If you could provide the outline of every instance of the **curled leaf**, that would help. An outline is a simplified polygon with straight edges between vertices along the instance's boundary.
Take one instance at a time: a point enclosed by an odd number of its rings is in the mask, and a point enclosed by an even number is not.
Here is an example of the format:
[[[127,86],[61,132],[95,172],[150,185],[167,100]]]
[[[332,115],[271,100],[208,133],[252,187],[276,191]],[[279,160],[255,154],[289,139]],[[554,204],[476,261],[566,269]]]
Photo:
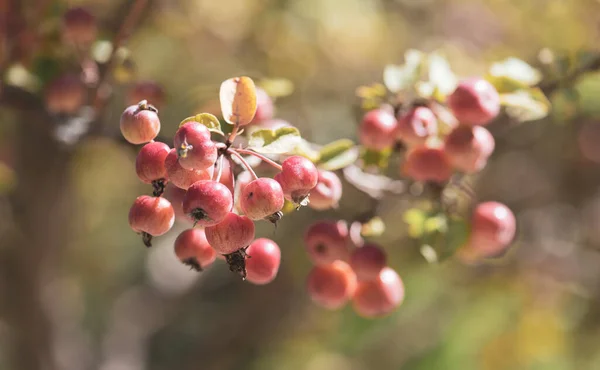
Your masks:
[[[221,110],[225,121],[230,124],[236,124],[242,126],[251,122],[254,117],[257,108],[256,95],[256,88],[252,79],[248,77],[237,77],[226,80],[222,83],[220,89],[220,98]]]
[[[249,148],[259,153],[272,154],[283,154],[292,152],[297,147],[301,140],[299,130],[293,127],[281,127],[275,130],[264,129],[252,132],[248,144]]]
[[[183,125],[188,122],[197,122],[202,124],[208,128],[210,132],[215,132],[219,134],[224,135],[222,131],[220,122],[217,117],[209,113],[201,113],[194,116],[188,117],[182,121],[179,125],[180,128]]]

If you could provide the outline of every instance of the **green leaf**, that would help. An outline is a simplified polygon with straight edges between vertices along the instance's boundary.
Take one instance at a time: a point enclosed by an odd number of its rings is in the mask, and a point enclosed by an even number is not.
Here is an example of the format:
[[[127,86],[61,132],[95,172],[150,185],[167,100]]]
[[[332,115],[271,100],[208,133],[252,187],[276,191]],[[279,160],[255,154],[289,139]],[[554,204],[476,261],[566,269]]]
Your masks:
[[[282,127],[275,130],[264,129],[253,132],[250,136],[248,145],[250,149],[254,150],[260,153],[271,154],[282,154],[292,152],[301,143],[301,138],[298,129],[291,127]]]
[[[535,85],[541,80],[542,75],[539,71],[520,59],[511,57],[502,61],[492,64],[489,70],[489,76],[488,78],[500,93],[508,93]]]
[[[313,148],[313,144],[307,141],[302,138],[300,138],[297,145],[288,154],[299,155],[309,159],[313,162],[317,162],[319,159],[319,152]]]
[[[552,116],[555,122],[560,124],[565,123],[574,118],[578,115],[580,107],[580,97],[578,92],[575,88],[565,88],[556,90],[550,97],[552,108]]]
[[[405,54],[405,63],[402,65],[388,65],[384,68],[383,79],[385,85],[391,92],[395,93],[408,88],[416,82],[420,77],[424,60],[426,55],[419,51],[410,49]]]
[[[447,228],[440,239],[440,242],[437,249],[438,259],[442,260],[452,256],[459,248],[463,247],[468,240],[470,232],[470,225],[467,220],[460,218],[447,218]]]
[[[323,146],[319,152],[319,158],[317,162],[319,168],[331,171],[337,170],[345,167],[353,163],[357,160],[359,153],[354,143],[348,139],[341,139]]]
[[[219,119],[215,116],[209,113],[201,113],[194,116],[189,117],[183,120],[179,125],[180,128],[183,125],[188,122],[197,122],[206,126],[209,130],[209,131],[217,133],[221,135],[225,135],[224,134],[221,129],[221,125]]]
[[[538,120],[545,117],[548,113],[550,109],[550,102],[539,88],[529,88],[501,95],[501,103],[506,109],[507,114],[518,121],[522,122]]]
[[[417,208],[413,208],[406,211],[403,216],[403,220],[407,223],[408,227],[408,235],[412,238],[419,238],[423,235],[424,231],[424,225],[427,218],[427,214],[422,210]]]
[[[363,149],[362,153],[361,153],[360,157],[363,163],[363,168],[366,167],[375,166],[382,169],[387,167],[392,151],[391,149],[386,149],[381,151],[377,151],[369,149]]]

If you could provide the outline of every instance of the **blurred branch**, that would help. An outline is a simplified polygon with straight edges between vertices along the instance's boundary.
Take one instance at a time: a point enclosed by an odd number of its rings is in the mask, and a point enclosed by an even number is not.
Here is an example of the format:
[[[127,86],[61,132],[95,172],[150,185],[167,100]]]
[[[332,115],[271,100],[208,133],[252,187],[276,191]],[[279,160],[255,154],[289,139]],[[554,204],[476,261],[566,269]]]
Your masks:
[[[586,64],[576,69],[570,73],[563,77],[555,80],[549,81],[543,81],[538,84],[538,87],[543,91],[545,95],[549,95],[566,83],[571,83],[575,81],[582,75],[586,73],[595,71],[600,70],[600,52]]]

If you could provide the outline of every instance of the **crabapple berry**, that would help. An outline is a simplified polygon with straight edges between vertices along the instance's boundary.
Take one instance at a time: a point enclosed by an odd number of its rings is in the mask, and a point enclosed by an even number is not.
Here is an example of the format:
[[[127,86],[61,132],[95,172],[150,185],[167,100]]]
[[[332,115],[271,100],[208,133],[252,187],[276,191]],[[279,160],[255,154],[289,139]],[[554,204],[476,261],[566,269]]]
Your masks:
[[[174,243],[174,251],[178,259],[183,263],[193,268],[197,271],[200,271],[210,265],[215,261],[217,253],[209,244],[206,238],[205,232],[203,229],[194,228],[183,231],[179,234]]]
[[[418,181],[430,181],[442,183],[450,179],[453,172],[449,161],[443,149],[443,145],[429,145],[425,145],[416,147],[409,151],[402,166],[402,171],[404,175]]]
[[[281,252],[279,246],[272,240],[264,238],[259,238],[252,242],[246,251],[248,258],[246,261],[247,280],[253,284],[262,285],[269,283],[274,280],[278,272],[281,260]]]
[[[159,142],[150,142],[142,147],[136,158],[136,172],[140,180],[146,183],[151,183],[156,180],[167,178],[167,172],[165,166],[165,160],[170,151],[169,145]]]
[[[337,260],[348,261],[349,257],[349,250],[348,246],[349,240],[349,233],[347,225],[344,221],[318,221],[310,226],[307,230],[304,236],[304,241],[309,257],[314,264],[328,264]]]
[[[120,119],[120,129],[122,134],[127,141],[133,144],[143,144],[154,140],[159,133],[161,125],[155,108],[143,101],[136,105],[132,105],[125,109]]]
[[[80,77],[73,74],[65,74],[55,79],[49,83],[44,92],[45,103],[48,110],[50,112],[58,114],[72,114],[82,107],[86,98],[86,89]]]
[[[176,149],[171,149],[165,159],[165,167],[169,181],[179,188],[186,190],[193,184],[199,181],[212,179],[214,169],[212,166],[205,169],[191,169],[191,170],[183,168],[178,160]]]
[[[387,263],[387,257],[382,248],[374,244],[365,244],[365,245],[354,250],[350,257],[350,265],[355,272],[359,281],[369,281],[377,279],[382,269],[386,267]]]
[[[385,267],[379,273],[375,280],[359,282],[355,293],[352,299],[355,312],[359,315],[366,318],[372,318],[384,316],[390,313],[403,303],[405,291],[403,282],[396,271],[389,267]]]
[[[136,232],[144,232],[153,236],[159,236],[164,234],[170,230],[174,223],[174,210],[170,202],[166,199],[162,197],[155,197],[144,195],[137,198],[130,209],[129,216],[129,223],[131,228]]]
[[[222,221],[215,225],[206,227],[205,231],[207,239],[210,245],[220,254],[227,255],[237,251],[247,246],[253,241],[255,234],[255,229],[254,222],[247,217],[238,215],[234,213],[228,213]]]
[[[253,124],[269,120],[273,118],[274,110],[274,105],[272,99],[263,88],[256,88],[256,112],[253,119],[250,124]]]
[[[485,125],[495,118],[499,114],[500,108],[500,98],[498,92],[492,84],[484,79],[476,77],[473,77],[460,82],[454,92],[447,98],[447,104],[454,115],[460,123],[470,125]]]
[[[318,170],[312,162],[306,158],[299,156],[290,156],[282,162],[282,171],[273,177],[281,185],[285,198],[299,204],[303,204],[309,193],[317,184],[318,180]]]
[[[378,151],[391,147],[394,143],[396,139],[396,132],[398,123],[393,114],[386,110],[382,109],[375,109],[366,113],[363,118],[359,128],[359,139],[361,144],[366,148]]]
[[[477,205],[474,210],[471,219],[471,233],[468,241],[464,248],[466,251],[470,251],[477,256],[484,257],[493,257],[503,252],[512,242],[515,236],[516,230],[516,220],[512,211],[506,205],[496,202],[485,202]]]
[[[219,223],[230,213],[233,203],[233,198],[231,193],[227,187],[219,182],[209,180],[197,181],[189,187],[183,201],[183,209],[185,213],[190,215],[200,226],[212,226]]]
[[[319,173],[317,185],[310,191],[310,198],[309,207],[318,210],[325,210],[336,207],[342,195],[342,183],[338,176],[333,172],[329,171],[319,170]]]
[[[215,144],[211,139],[210,132],[207,127],[197,122],[187,122],[178,129],[174,138],[174,146],[177,152],[181,166],[187,169],[205,169],[214,165],[217,159],[217,149]]]
[[[352,298],[357,286],[357,279],[355,273],[348,264],[342,261],[336,261],[330,264],[320,265],[313,267],[308,276],[306,285],[309,294],[312,300],[319,305],[328,309],[335,310],[344,306]]]
[[[438,130],[437,119],[433,112],[429,108],[420,106],[411,109],[406,113],[400,116],[398,120],[397,138],[409,146],[423,145],[428,137],[437,135]]]
[[[63,15],[62,26],[62,33],[65,40],[72,43],[84,46],[88,46],[96,39],[97,33],[97,24],[95,16],[85,9],[80,7],[76,7],[67,10]]]
[[[471,126],[461,125],[456,128],[446,137],[445,142],[444,150],[451,165],[455,168],[461,171],[469,174],[477,172],[481,170],[485,167],[487,160],[493,151],[495,146],[495,142],[493,137],[487,129],[481,126]]]
[[[126,99],[128,105],[136,104],[143,100],[147,101],[155,107],[160,108],[164,104],[165,96],[163,89],[160,85],[153,81],[139,81],[132,87],[130,89],[127,94],[127,101]]]
[[[270,217],[281,211],[284,204],[284,198],[283,191],[280,184],[272,178],[260,178],[251,182],[245,186],[241,193],[240,205],[245,215],[254,220],[258,220]]]
[[[171,183],[168,183],[165,188],[163,195],[166,199],[170,201],[174,209],[176,221],[180,221],[184,220],[188,222],[193,222],[193,219],[188,215],[183,212],[183,200],[187,191],[178,187]]]

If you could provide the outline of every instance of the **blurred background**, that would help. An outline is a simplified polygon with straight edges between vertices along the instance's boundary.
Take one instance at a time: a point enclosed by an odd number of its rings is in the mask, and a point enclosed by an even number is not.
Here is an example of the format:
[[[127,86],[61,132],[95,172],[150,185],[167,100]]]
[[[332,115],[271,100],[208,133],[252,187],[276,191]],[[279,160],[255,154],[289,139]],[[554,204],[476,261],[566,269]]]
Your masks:
[[[135,177],[135,149],[109,137],[92,136],[67,149],[50,143],[43,127],[48,123],[24,100],[18,109],[2,104],[0,118],[0,369],[122,370],[195,369],[303,370],[432,369],[533,370],[600,369],[600,171],[600,74],[590,70],[556,89],[549,97],[555,107],[546,119],[516,126],[500,119],[492,127],[498,149],[474,186],[479,199],[505,202],[518,218],[518,238],[510,254],[493,263],[470,267],[453,260],[431,265],[419,254],[419,245],[407,237],[401,213],[411,205],[408,199],[386,198],[380,214],[388,225],[385,234],[372,240],[383,244],[406,286],[406,301],[393,315],[373,321],[357,317],[349,307],[331,313],[312,304],[303,287],[310,266],[301,241],[307,225],[319,219],[350,219],[364,211],[369,199],[346,182],[340,209],[323,213],[307,209],[286,216],[275,231],[266,222],[257,229],[257,236],[273,238],[282,249],[282,266],[275,282],[262,287],[242,282],[220,259],[204,273],[196,273],[177,262],[171,246],[183,223],[146,249],[126,221],[132,200],[151,191]],[[277,116],[297,125],[304,137],[320,145],[344,137],[356,140],[356,87],[381,81],[385,64],[401,63],[406,49],[442,50],[459,76],[484,74],[491,62],[514,55],[548,71],[556,60],[571,61],[595,55],[600,27],[600,0],[151,0],[127,46],[138,79],[154,80],[164,86],[167,101],[160,110],[163,136],[172,136],[182,118],[214,108],[220,82],[234,76],[289,79],[295,87],[292,94],[277,100]],[[42,32],[54,33],[67,6],[84,5],[100,19],[100,39],[111,40],[132,1],[51,1],[37,27]],[[116,130],[130,80],[119,77],[104,117],[105,126]],[[28,16],[41,6],[34,1],[18,0]]]

